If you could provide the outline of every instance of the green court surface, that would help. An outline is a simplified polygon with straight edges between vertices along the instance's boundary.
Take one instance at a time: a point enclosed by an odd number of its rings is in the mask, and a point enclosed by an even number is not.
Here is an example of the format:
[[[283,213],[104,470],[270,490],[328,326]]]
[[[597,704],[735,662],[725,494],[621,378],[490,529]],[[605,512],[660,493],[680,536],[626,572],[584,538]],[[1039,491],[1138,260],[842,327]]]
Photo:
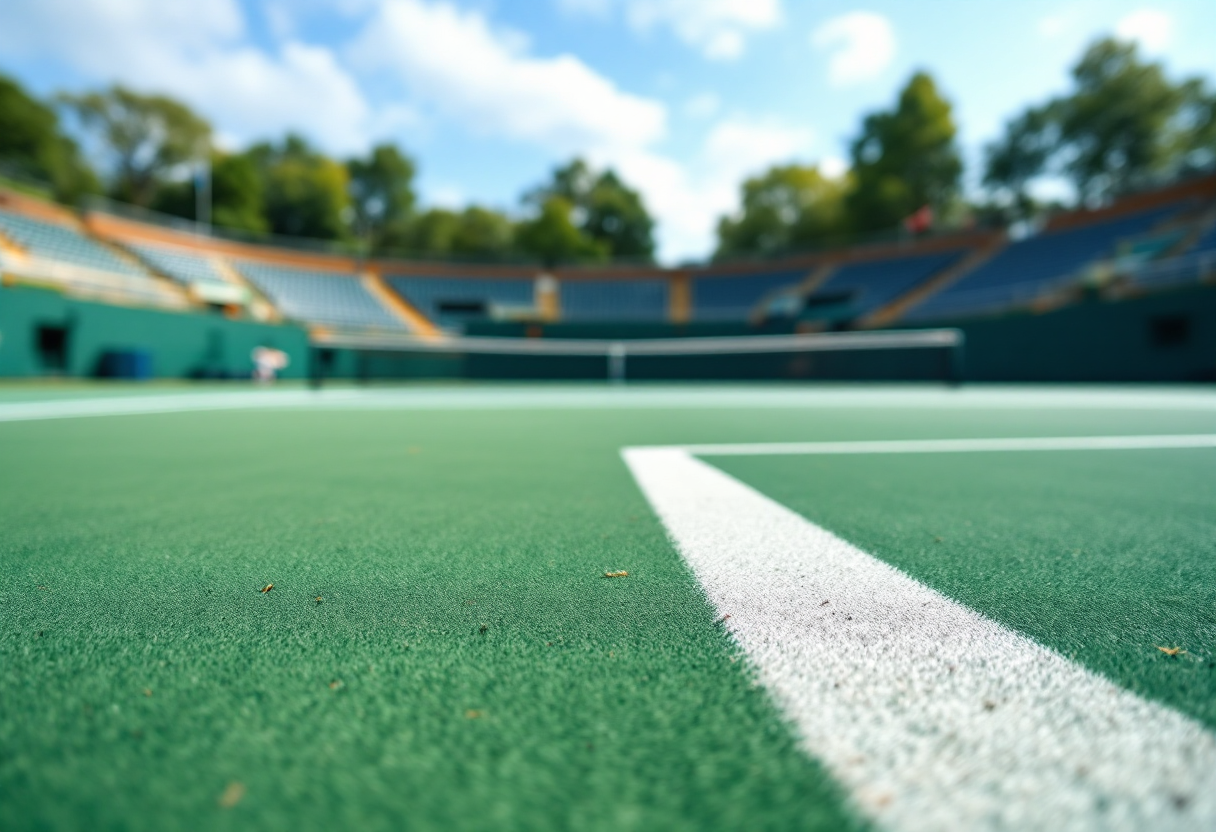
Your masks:
[[[302,406],[4,421],[4,406],[38,399],[25,391],[0,400],[0,830],[849,829],[871,824],[855,796],[803,747],[656,517],[619,454],[623,446],[887,439],[1216,433],[1216,395],[1173,409],[1143,392],[1144,407],[1057,404],[1031,407],[958,403],[942,392],[940,403],[815,402],[814,394],[776,406],[670,400],[663,404],[494,406],[493,388],[466,404],[409,406],[409,391],[387,391],[370,406]],[[711,464],[936,590],[1150,701],[1216,730],[1216,448],[988,454],[705,458]]]

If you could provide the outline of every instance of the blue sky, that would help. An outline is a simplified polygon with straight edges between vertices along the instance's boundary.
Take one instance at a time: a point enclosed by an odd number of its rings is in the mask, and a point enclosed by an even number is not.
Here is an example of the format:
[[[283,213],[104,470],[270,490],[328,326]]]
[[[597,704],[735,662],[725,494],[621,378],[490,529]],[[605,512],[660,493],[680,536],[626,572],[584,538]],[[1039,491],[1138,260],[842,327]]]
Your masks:
[[[617,168],[643,195],[658,218],[662,258],[669,262],[708,254],[717,217],[736,209],[739,181],[776,162],[798,161],[840,171],[849,141],[865,112],[888,105],[912,71],[927,68],[955,105],[962,144],[975,177],[982,147],[1019,108],[1066,88],[1068,68],[1091,39],[1110,32],[1136,40],[1175,74],[1216,75],[1216,3],[1211,0],[943,0],[853,2],[781,0],[177,0],[8,0],[0,6],[0,66],[42,94],[120,81],[135,88],[177,94],[207,116],[230,147],[297,129],[334,154],[358,153],[380,140],[395,140],[418,159],[423,202],[450,206],[471,201],[514,210],[521,193],[574,153]]]

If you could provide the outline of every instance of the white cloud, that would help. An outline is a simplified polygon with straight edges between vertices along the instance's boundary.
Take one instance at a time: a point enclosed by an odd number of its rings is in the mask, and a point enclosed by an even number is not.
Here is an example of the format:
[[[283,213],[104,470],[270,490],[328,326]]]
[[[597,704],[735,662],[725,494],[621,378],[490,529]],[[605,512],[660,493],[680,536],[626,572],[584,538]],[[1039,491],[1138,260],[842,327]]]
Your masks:
[[[1039,35],[1047,39],[1055,39],[1064,34],[1072,25],[1072,20],[1070,15],[1066,13],[1056,13],[1045,16],[1039,20],[1036,27]]]
[[[811,36],[812,44],[818,48],[830,52],[829,67],[829,81],[837,87],[849,86],[877,78],[892,63],[896,50],[896,41],[893,28],[886,17],[872,12],[856,11],[835,17],[818,27]]]
[[[1158,9],[1144,8],[1132,12],[1120,19],[1116,25],[1115,32],[1120,39],[1138,42],[1144,50],[1150,53],[1162,53],[1172,41],[1173,29],[1173,20],[1168,14]]]
[[[690,117],[701,119],[710,117],[716,114],[721,106],[720,98],[712,92],[706,92],[691,97],[684,103],[684,113]]]
[[[636,30],[644,33],[660,27],[669,28],[679,39],[702,52],[705,57],[715,60],[730,60],[740,57],[745,52],[747,36],[775,27],[781,20],[781,0],[614,0],[564,0],[557,0],[562,11],[605,17],[614,5],[622,5],[627,22]]]
[[[660,258],[667,263],[703,257],[713,249],[717,219],[722,215],[734,213],[739,208],[739,190],[742,180],[774,164],[788,162],[807,154],[813,138],[811,131],[775,122],[733,116],[721,120],[710,129],[699,151],[682,161],[646,150],[593,158],[598,164],[614,164],[625,179],[641,191],[648,207],[659,220]]]
[[[439,184],[424,190],[423,195],[423,203],[431,207],[453,210],[460,210],[465,206],[467,199],[463,190],[458,185],[449,184]]]
[[[385,71],[398,80],[414,98],[475,131],[491,135],[533,142],[557,151],[572,153],[593,145],[638,147],[661,138],[666,128],[666,110],[660,103],[624,92],[572,55],[541,58],[527,54],[526,45],[515,33],[493,29],[483,15],[444,3],[426,3],[421,0],[385,0],[348,51],[352,60],[367,69]]]
[[[822,174],[827,177],[833,179],[839,178],[847,172],[849,168],[849,164],[847,160],[837,156],[828,156],[821,159],[818,164],[819,169]]]
[[[249,44],[244,16],[234,0],[213,0],[203,3],[173,3],[156,0],[41,0],[37,3],[0,5],[0,54],[57,59],[98,85],[119,82],[140,90],[164,92],[180,97],[209,118],[227,139],[243,141],[292,129],[306,133],[336,153],[359,149],[367,143],[364,133],[369,110],[354,79],[340,67],[329,49],[288,40],[272,54]]]

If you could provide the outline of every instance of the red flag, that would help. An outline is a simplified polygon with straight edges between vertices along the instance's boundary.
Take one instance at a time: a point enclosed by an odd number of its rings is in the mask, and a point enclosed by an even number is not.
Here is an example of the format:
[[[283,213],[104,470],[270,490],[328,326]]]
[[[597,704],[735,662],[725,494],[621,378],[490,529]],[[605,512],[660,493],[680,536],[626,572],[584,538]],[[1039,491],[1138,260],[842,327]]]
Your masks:
[[[933,212],[931,206],[926,204],[904,220],[904,225],[907,231],[912,234],[920,234],[926,232],[931,228],[933,221]]]

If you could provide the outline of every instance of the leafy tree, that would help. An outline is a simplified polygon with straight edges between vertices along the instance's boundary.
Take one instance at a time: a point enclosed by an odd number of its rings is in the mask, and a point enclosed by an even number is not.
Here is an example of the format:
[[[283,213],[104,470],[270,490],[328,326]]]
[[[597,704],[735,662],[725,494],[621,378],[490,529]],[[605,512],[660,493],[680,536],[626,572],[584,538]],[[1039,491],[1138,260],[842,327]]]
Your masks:
[[[378,238],[378,246],[381,250],[412,254],[446,256],[451,254],[460,224],[460,216],[456,211],[440,208],[432,208],[417,214],[410,219],[385,226]]]
[[[1060,142],[1072,151],[1063,168],[1075,182],[1083,199],[1150,183],[1167,166],[1173,149],[1172,122],[1186,100],[1182,87],[1169,83],[1160,64],[1140,62],[1135,44],[1106,39],[1091,46],[1073,70],[1074,92],[1057,105]]]
[[[479,206],[474,205],[465,209],[460,216],[460,223],[452,242],[452,252],[457,255],[481,258],[497,258],[506,256],[511,252],[514,244],[514,226],[510,218],[503,213]]]
[[[639,192],[628,187],[612,169],[596,172],[583,159],[575,159],[553,172],[551,181],[527,194],[524,201],[540,211],[548,200],[555,197],[565,200],[571,207],[571,222],[590,239],[599,243],[612,257],[651,260],[654,253],[654,220],[649,214]]]
[[[647,210],[640,194],[626,185],[611,169],[601,174],[587,195],[584,206],[583,231],[593,239],[605,244],[613,257],[652,261],[654,253],[654,222]]]
[[[416,199],[413,187],[415,168],[413,161],[392,144],[382,144],[373,148],[366,159],[352,159],[347,162],[352,207],[358,228],[375,240],[384,228],[408,220],[413,211]]]
[[[865,232],[895,228],[906,217],[927,204],[940,214],[949,210],[959,194],[962,163],[955,140],[956,130],[950,103],[942,97],[934,81],[927,73],[917,72],[903,89],[893,110],[873,113],[865,118],[860,135],[852,142],[851,153],[855,185],[845,200],[850,223],[855,230]]]
[[[999,206],[1005,204],[1013,218],[1025,218],[1037,212],[1038,206],[1028,192],[1028,185],[1043,171],[1059,142],[1058,117],[1053,104],[1041,107],[1033,107],[1007,123],[1005,137],[986,148],[986,170],[983,183],[999,197],[992,209],[1000,211]]]
[[[516,241],[521,250],[539,259],[547,266],[551,267],[559,263],[580,262],[601,262],[609,258],[611,251],[605,242],[591,238],[579,228],[574,219],[575,205],[563,196],[551,195],[544,200],[537,215],[519,224],[516,230]]]
[[[513,251],[514,227],[509,217],[494,210],[474,205],[459,212],[440,208],[433,208],[418,214],[406,221],[387,226],[381,238],[381,250],[420,255],[447,257],[466,257],[474,259],[495,259],[505,257]]]
[[[75,143],[61,132],[58,117],[53,109],[32,97],[13,79],[0,75],[0,163],[17,174],[48,181],[59,198],[71,201],[82,193],[99,189],[96,176],[82,159]]]
[[[792,164],[772,167],[763,175],[747,179],[742,186],[742,211],[737,217],[724,217],[719,220],[717,258],[745,255],[770,255],[797,249],[842,242],[846,231],[844,200],[849,184],[848,177],[834,179],[824,176],[817,167]]]
[[[263,210],[264,198],[264,184],[253,161],[243,154],[214,154],[212,160],[211,173],[212,221],[215,225],[262,234],[270,229]]]
[[[258,169],[246,154],[225,154],[217,151],[212,153],[210,172],[211,222],[216,226],[263,234],[270,228],[263,213],[263,182]],[[191,179],[161,185],[152,206],[155,210],[189,219],[197,219],[196,189],[197,179]]]
[[[1027,185],[1043,175],[1061,175],[1071,180],[1081,201],[1096,201],[1182,173],[1216,164],[1216,99],[1198,78],[1176,83],[1167,78],[1162,64],[1142,60],[1135,45],[1107,38],[1091,44],[1072,70],[1073,87],[1067,94],[1030,109],[1008,122],[1004,136],[988,148],[984,183],[1007,201],[1026,203]]]
[[[61,95],[62,102],[77,115],[83,127],[94,135],[113,160],[113,172],[110,190],[115,197],[144,206],[150,205],[155,197],[157,186],[176,168],[199,158],[202,153],[209,152],[211,131],[208,123],[182,103],[162,95],[142,95],[121,86],[114,86],[108,90],[75,96]]]
[[[317,152],[301,137],[290,133],[279,146],[263,142],[251,148],[245,153],[263,181],[263,213],[270,230],[277,234],[328,239],[343,239],[347,237],[348,175],[345,166]]]

